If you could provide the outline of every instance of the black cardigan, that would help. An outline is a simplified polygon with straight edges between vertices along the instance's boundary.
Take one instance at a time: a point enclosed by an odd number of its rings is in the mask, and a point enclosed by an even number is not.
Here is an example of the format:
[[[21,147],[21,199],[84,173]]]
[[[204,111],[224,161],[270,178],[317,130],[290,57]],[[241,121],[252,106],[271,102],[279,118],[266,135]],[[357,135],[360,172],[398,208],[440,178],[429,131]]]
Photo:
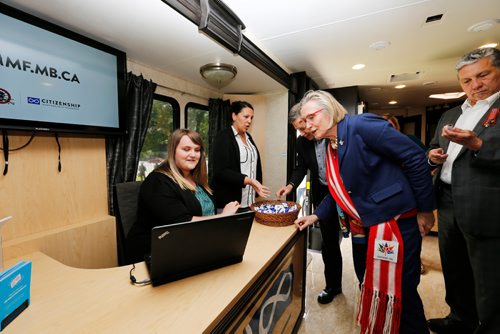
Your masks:
[[[241,202],[241,191],[245,187],[244,183],[245,175],[241,173],[240,162],[240,150],[231,126],[217,133],[212,149],[213,155],[212,154],[214,176],[212,182],[212,190],[213,188],[217,208],[223,208],[228,202],[235,201]],[[251,136],[247,133],[250,141],[255,147],[257,151],[257,180],[262,183],[262,172],[260,156],[259,152]]]
[[[127,257],[134,259],[135,262],[143,261],[145,255],[150,253],[151,241],[151,230],[153,227],[188,221],[192,220],[192,216],[202,216],[202,210],[201,205],[191,190],[184,190],[169,177],[162,173],[156,172],[151,172],[142,184],[140,190],[138,204],[137,219],[126,238],[126,247]]]

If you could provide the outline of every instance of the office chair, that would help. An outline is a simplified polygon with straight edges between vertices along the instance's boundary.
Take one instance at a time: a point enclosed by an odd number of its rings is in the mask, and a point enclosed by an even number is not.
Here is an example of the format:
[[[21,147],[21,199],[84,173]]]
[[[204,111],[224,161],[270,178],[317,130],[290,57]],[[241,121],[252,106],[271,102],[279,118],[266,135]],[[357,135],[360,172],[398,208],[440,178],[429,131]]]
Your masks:
[[[130,264],[132,263],[126,253],[125,243],[127,235],[137,218],[137,205],[139,196],[139,192],[142,181],[138,181],[136,182],[131,182],[117,183],[115,186],[114,197],[115,195],[115,213],[117,225],[117,247],[118,263],[120,266]]]

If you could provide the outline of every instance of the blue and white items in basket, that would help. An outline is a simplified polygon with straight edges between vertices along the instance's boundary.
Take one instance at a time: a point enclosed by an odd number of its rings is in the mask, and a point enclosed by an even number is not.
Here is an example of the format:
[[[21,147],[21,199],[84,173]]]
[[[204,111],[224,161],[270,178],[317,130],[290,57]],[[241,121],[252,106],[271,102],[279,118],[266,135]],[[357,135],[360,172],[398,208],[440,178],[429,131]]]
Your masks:
[[[0,300],[1,304],[0,313],[0,331],[1,331],[24,310],[29,306],[30,300],[30,293],[31,271],[32,263],[30,262],[20,261],[19,263],[0,273]]]
[[[259,206],[255,206],[254,208],[257,212],[264,213],[286,213],[295,211],[298,209],[296,205],[289,206],[288,203],[284,202],[280,204],[263,204]]]

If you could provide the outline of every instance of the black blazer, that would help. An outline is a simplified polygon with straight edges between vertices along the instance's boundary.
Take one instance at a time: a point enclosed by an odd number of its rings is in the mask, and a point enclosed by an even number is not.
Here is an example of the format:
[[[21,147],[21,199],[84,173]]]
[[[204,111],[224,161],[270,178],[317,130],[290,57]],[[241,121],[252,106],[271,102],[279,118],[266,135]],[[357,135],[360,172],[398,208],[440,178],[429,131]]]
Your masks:
[[[239,148],[231,126],[217,133],[216,137],[212,146],[213,171],[212,190],[213,188],[217,208],[223,208],[228,202],[235,201],[241,202],[241,191],[245,187],[244,182],[245,175],[241,173],[240,162],[240,155]],[[260,155],[256,145],[251,136],[247,133],[252,144],[256,147],[257,153],[257,180],[262,183],[262,171]]]
[[[164,174],[159,172],[151,172],[141,185],[138,203],[137,219],[126,238],[126,252],[128,257],[133,258],[135,262],[143,261],[145,255],[150,253],[151,242],[151,230],[153,227],[188,221],[192,220],[192,216],[202,216],[202,210],[201,205],[191,190],[184,190],[170,178]]]
[[[328,187],[319,183],[319,178],[318,163],[316,155],[315,142],[314,140],[309,140],[301,136],[296,140],[297,164],[293,170],[289,181],[293,184],[294,191],[302,181],[308,170],[311,170],[311,188],[312,202],[316,208],[328,192]]]
[[[467,233],[475,236],[494,237],[500,236],[500,145],[500,115],[495,125],[486,127],[482,125],[493,108],[500,108],[500,99],[498,99],[480,120],[473,130],[484,142],[479,152],[475,152],[463,147],[454,161],[452,171],[452,194],[456,219],[459,226]],[[459,106],[444,113],[438,123],[434,137],[430,144],[430,149],[441,147],[446,152],[450,141],[441,136],[443,126],[447,124],[455,124],[462,111]],[[437,195],[441,193],[440,182],[435,182]],[[441,170],[440,166],[436,179],[439,180]],[[439,197],[438,199],[438,211],[439,209]]]

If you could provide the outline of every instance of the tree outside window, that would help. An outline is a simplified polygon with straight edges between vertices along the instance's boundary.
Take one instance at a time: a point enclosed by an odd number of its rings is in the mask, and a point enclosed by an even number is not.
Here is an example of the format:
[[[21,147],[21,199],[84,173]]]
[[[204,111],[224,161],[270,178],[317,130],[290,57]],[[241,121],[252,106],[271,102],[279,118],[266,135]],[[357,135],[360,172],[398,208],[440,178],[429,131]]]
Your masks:
[[[193,130],[198,132],[202,138],[206,151],[207,163],[210,151],[210,144],[208,139],[209,121],[209,113],[208,106],[206,106],[194,103],[187,103],[185,112],[186,128]]]
[[[179,127],[180,123],[179,119],[180,109],[178,102],[174,99],[169,97],[159,95],[155,95],[153,103],[152,112],[146,136],[140,155],[140,160],[138,166],[137,180],[143,180],[157,165],[163,161],[167,153],[168,140],[173,131]]]

